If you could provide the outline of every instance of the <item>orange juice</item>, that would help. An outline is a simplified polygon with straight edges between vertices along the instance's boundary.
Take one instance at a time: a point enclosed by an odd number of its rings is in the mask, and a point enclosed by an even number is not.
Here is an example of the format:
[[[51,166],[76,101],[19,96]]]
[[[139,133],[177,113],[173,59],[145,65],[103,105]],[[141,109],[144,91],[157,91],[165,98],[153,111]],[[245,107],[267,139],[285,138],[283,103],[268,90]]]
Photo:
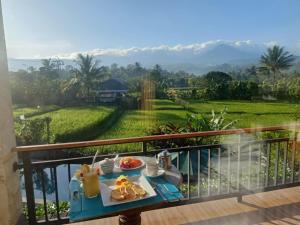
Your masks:
[[[95,197],[99,194],[100,190],[99,189],[99,185],[98,174],[95,172],[89,172],[84,175],[82,180],[83,184],[84,193],[87,198],[90,198]]]

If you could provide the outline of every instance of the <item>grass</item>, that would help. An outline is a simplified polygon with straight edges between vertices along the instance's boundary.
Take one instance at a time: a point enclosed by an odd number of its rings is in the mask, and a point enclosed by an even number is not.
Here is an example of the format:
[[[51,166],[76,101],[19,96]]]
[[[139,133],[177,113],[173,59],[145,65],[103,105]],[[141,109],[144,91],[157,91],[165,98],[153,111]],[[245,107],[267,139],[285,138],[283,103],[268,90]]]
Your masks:
[[[152,110],[128,110],[123,113],[115,114],[114,119],[109,119],[116,110],[114,107],[94,106],[64,108],[40,115],[38,116],[50,116],[52,120],[51,124],[52,142],[58,142],[77,141],[82,140],[121,138],[143,136],[148,134],[150,129],[160,124],[165,124],[168,122],[172,122],[176,124],[184,123],[185,118],[187,113],[191,113],[179,105],[169,100],[152,100]],[[229,110],[225,118],[229,121],[238,119],[236,127],[271,126],[290,123],[295,120],[295,114],[300,112],[300,104],[273,102],[228,101],[211,101],[203,102],[194,100],[189,102],[189,107],[192,112],[206,114],[210,114],[212,109],[218,112],[226,106]],[[141,144],[125,144],[127,145],[107,146],[100,148],[105,152],[141,150]],[[36,112],[36,108],[19,108],[14,111],[15,116],[27,113],[32,113]],[[105,126],[105,133],[103,129]]]
[[[152,110],[132,110],[126,111],[110,129],[102,135],[101,135],[96,139],[105,139],[120,138],[133,137],[144,136],[148,134],[150,129],[160,124],[165,124],[166,122],[183,123],[185,117],[188,112],[186,111],[180,106],[168,100],[152,100]],[[119,151],[117,152],[131,151],[135,150],[140,151],[141,147],[141,144],[126,144],[111,146],[106,146],[99,149],[103,152],[112,152]]]
[[[13,114],[16,119],[22,115],[24,115],[26,117],[30,117],[43,114],[49,112],[54,111],[59,109],[61,107],[54,105],[45,105],[47,106],[33,107],[26,107],[16,108],[13,110]]]
[[[212,109],[219,113],[226,106],[228,109],[228,113],[226,117],[228,121],[238,120],[236,127],[243,128],[243,127],[264,126],[271,126],[289,123],[295,120],[295,113],[300,111],[300,104],[261,102],[239,101],[210,101],[206,102],[194,101],[189,101],[189,107],[193,112],[205,114],[210,114]],[[102,135],[101,135],[96,139],[107,139],[116,138],[135,137],[147,135],[149,130],[159,124],[164,124],[168,122],[172,122],[178,124],[183,123],[187,113],[192,113],[185,110],[181,106],[168,100],[153,100],[153,109],[150,111],[136,110],[126,111],[110,129]],[[130,150],[141,149],[141,144],[125,144],[127,145],[109,146],[102,148],[105,152],[112,151],[126,151]]]
[[[89,140],[94,138],[100,133],[101,129],[102,122],[110,116],[116,109],[115,107],[97,106],[87,106],[83,107],[71,107],[62,109],[44,114],[38,117],[43,117],[47,116],[53,118],[50,125],[52,140],[54,142],[61,142],[81,140]]]
[[[226,118],[229,120],[238,120],[237,127],[242,128],[246,127],[263,126],[270,126],[290,123],[295,120],[295,114],[300,113],[300,104],[287,103],[273,102],[261,102],[239,101],[212,101],[204,102],[194,101],[190,101],[189,107],[194,111],[198,113],[210,113],[213,108],[217,112],[221,110],[226,106],[228,109],[228,114]]]
[[[300,113],[300,104],[278,103],[255,102],[239,101],[213,101],[207,102],[191,101],[189,105],[193,112],[205,114],[210,114],[212,110],[219,112],[226,106],[228,109],[227,120],[238,120],[237,127],[265,126],[285,124],[294,121],[296,111]],[[153,100],[153,109],[150,111],[136,110],[126,111],[116,124],[104,134],[100,136],[101,139],[130,137],[146,135],[149,128],[154,127],[159,124],[164,124],[168,122],[179,123],[183,123],[187,113],[192,113],[185,110],[181,106],[168,100]]]
[[[126,111],[113,127],[112,127],[104,134],[98,137],[102,139],[114,138],[135,137],[137,136],[146,135],[149,129],[154,127],[159,124],[165,124],[166,122],[170,122],[179,123],[183,122],[185,117],[188,112],[182,109],[183,108],[168,100],[153,100],[153,110],[134,110]]]

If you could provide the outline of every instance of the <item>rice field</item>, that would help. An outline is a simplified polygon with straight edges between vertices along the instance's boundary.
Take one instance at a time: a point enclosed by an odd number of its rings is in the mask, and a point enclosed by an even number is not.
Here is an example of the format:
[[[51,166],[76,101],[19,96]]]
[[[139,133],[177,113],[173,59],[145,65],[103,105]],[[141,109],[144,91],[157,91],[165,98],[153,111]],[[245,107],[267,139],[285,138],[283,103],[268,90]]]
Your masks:
[[[183,123],[187,113],[193,113],[210,114],[212,110],[219,112],[227,106],[228,110],[226,117],[227,121],[238,120],[236,126],[239,128],[257,126],[271,126],[289,123],[295,120],[295,115],[300,113],[300,104],[255,102],[227,101],[215,101],[207,102],[191,101],[189,104],[189,108],[192,112],[186,110],[181,106],[168,100],[153,100],[153,109],[150,111],[135,110],[127,111],[107,132],[99,137],[102,139],[112,138],[131,137],[145,135],[147,134],[148,130],[160,124],[165,124],[169,122],[177,124]]]
[[[263,126],[271,126],[285,124],[295,121],[296,116],[300,116],[300,104],[291,103],[273,102],[262,102],[240,101],[209,101],[207,102],[191,101],[189,105],[191,109],[197,113],[210,113],[212,109],[217,112],[221,110],[225,107],[228,109],[227,120],[238,120],[238,123],[235,125],[239,128]]]
[[[165,124],[169,122],[180,124],[184,123],[187,113],[194,113],[209,114],[212,110],[218,112],[227,106],[228,112],[225,119],[229,121],[238,120],[236,127],[240,128],[258,126],[271,126],[289,123],[295,121],[296,115],[300,116],[300,104],[273,102],[228,101],[210,101],[206,102],[196,101],[190,101],[188,105],[188,110],[177,104],[169,100],[152,100],[152,110],[130,110],[126,111],[122,114],[118,114],[114,120],[107,120],[115,111],[116,107],[96,106],[74,107],[60,109],[37,116],[31,117],[34,118],[48,116],[52,118],[51,127],[51,141],[56,142],[79,141],[97,139],[105,139],[133,137],[148,135],[150,129],[155,127],[160,124]],[[108,146],[102,150],[113,152],[117,150],[126,151],[134,149],[132,148],[140,149],[141,146],[136,144],[126,144],[128,145]],[[15,109],[14,114],[15,116],[26,113],[32,113],[36,112],[36,108],[25,108],[21,109]]]
[[[50,126],[51,138],[52,142],[63,142],[70,141],[89,140],[96,137],[98,133],[102,132],[101,128],[102,122],[110,116],[116,109],[115,107],[99,106],[98,107],[92,106],[87,106],[83,107],[73,107],[65,108],[55,111],[44,114],[33,118],[42,117],[51,117],[52,120]]]

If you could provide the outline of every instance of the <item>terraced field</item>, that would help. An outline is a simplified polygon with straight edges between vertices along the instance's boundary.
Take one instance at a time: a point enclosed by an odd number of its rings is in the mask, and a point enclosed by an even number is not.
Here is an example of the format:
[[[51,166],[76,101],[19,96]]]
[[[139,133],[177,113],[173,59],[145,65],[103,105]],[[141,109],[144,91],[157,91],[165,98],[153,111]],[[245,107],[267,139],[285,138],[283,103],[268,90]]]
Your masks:
[[[207,114],[214,110],[218,112],[225,107],[229,108],[226,117],[227,121],[238,120],[236,127],[270,126],[275,125],[286,124],[295,121],[296,115],[300,115],[300,104],[283,103],[275,102],[260,102],[238,101],[210,101],[206,102],[194,101],[190,101],[188,105],[188,110],[177,104],[169,100],[152,100],[152,110],[129,110],[122,113],[116,113],[116,107],[96,106],[74,107],[58,109],[54,109],[54,111],[31,117],[34,118],[48,116],[52,118],[51,127],[51,142],[60,142],[77,141],[97,139],[106,139],[130,137],[143,136],[149,134],[149,130],[160,124],[164,124],[171,122],[177,124],[184,123],[185,118],[187,113],[198,113]],[[140,144],[126,144],[128,145],[108,146],[101,149],[106,152],[125,151],[141,148]],[[36,108],[24,108],[13,111],[15,116],[23,114],[34,113],[38,112]]]
[[[262,126],[270,126],[284,124],[289,123],[295,120],[296,115],[300,116],[300,104],[287,103],[271,102],[261,102],[239,101],[209,101],[207,102],[191,101],[189,107],[194,111],[198,113],[210,113],[212,109],[219,111],[226,107],[228,108],[227,120],[233,120],[237,118],[238,122],[236,126],[241,128],[245,127]]]
[[[43,114],[32,118],[43,117],[47,116],[53,118],[50,125],[51,137],[52,142],[61,142],[85,140],[90,140],[96,138],[103,130],[104,122],[116,109],[115,107],[99,106],[98,107],[92,106],[88,107],[87,106],[83,107],[75,107],[65,108],[55,111]]]

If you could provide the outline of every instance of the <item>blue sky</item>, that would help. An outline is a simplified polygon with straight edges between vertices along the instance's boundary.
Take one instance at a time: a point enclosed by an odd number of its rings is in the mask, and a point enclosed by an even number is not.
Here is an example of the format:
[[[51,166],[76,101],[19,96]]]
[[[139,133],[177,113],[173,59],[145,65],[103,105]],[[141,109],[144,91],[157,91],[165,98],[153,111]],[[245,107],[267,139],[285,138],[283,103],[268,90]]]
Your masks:
[[[179,44],[188,44],[205,42],[218,39],[235,41],[240,40],[251,40],[257,43],[265,43],[274,41],[295,50],[300,47],[300,12],[300,0],[187,0],[68,0],[2,0],[2,8],[3,12],[7,45],[9,57],[27,58],[34,57],[41,57],[65,52],[86,51],[97,48],[122,48],[166,45],[173,46]]]

